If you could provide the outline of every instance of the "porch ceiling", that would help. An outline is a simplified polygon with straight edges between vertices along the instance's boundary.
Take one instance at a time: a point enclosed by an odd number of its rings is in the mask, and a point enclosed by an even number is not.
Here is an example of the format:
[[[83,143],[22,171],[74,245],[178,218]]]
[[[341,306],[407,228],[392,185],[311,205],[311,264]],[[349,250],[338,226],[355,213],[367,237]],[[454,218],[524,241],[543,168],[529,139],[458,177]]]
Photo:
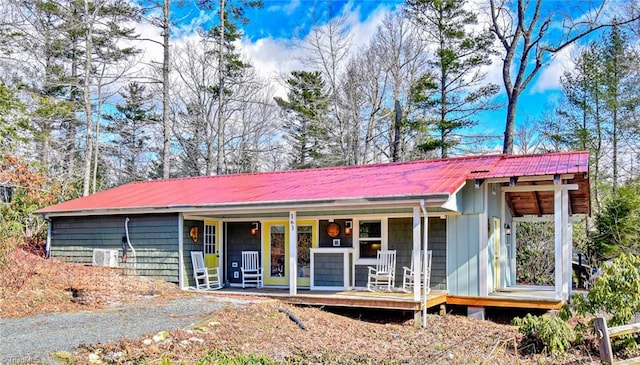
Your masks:
[[[536,191],[534,192],[506,192],[506,203],[514,217],[551,215],[554,214],[554,191]],[[589,182],[582,174],[576,174],[573,178],[566,181],[567,184],[578,184],[578,190],[569,190],[569,214],[590,214],[590,205]],[[545,185],[553,184],[553,180],[545,181],[518,182],[516,186]],[[507,183],[502,185],[508,186]]]

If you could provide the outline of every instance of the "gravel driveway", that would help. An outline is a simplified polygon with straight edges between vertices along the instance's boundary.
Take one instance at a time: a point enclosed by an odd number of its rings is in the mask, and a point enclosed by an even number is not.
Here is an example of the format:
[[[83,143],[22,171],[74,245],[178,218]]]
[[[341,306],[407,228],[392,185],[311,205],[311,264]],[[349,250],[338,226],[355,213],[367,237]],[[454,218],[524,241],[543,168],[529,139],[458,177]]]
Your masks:
[[[137,338],[146,334],[186,327],[205,319],[209,313],[225,306],[250,303],[252,300],[233,299],[220,296],[201,294],[188,298],[169,301],[144,301],[101,310],[69,313],[46,314],[31,317],[10,319],[0,319],[0,364],[8,364],[20,362],[32,362],[57,363],[50,354],[56,351],[73,351],[76,346],[83,343],[89,344],[102,343],[127,338]]]

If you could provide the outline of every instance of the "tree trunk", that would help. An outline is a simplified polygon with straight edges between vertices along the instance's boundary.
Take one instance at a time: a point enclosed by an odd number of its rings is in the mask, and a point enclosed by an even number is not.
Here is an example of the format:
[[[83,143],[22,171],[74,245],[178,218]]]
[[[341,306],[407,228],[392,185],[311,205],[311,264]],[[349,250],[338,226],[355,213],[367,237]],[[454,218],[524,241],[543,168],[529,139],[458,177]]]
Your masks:
[[[170,177],[170,134],[169,111],[169,64],[170,60],[169,47],[169,33],[170,27],[169,6],[170,0],[164,0],[163,5],[163,64],[162,68],[163,86],[163,101],[162,124],[163,132],[162,167],[162,176],[165,180]]]
[[[86,119],[86,150],[84,158],[84,169],[83,192],[83,196],[89,195],[91,174],[93,138],[93,121],[92,108],[90,94],[90,87],[92,64],[92,54],[93,50],[92,33],[92,24],[89,20],[89,7],[88,0],[84,0],[84,11],[86,31],[85,70],[83,90],[84,96],[84,108]]]
[[[400,146],[401,131],[402,113],[402,107],[400,101],[396,99],[395,102],[395,113],[394,134],[394,138],[392,146],[392,162],[396,162],[400,160],[400,152],[399,154]]]
[[[95,138],[94,161],[92,175],[92,192],[97,192],[97,173],[98,169],[99,149],[100,127],[100,122],[102,118],[102,98],[102,86],[99,82],[97,88],[97,97],[98,101],[97,106],[97,121],[95,129]]]
[[[519,95],[519,91],[514,88],[509,96],[504,136],[503,154],[513,154],[514,134],[515,126],[515,122],[517,103]]]
[[[224,104],[223,100],[224,90],[224,40],[225,24],[224,22],[225,18],[224,14],[225,10],[225,0],[220,0],[220,23],[219,58],[219,83],[218,106],[217,157],[216,172],[217,176],[223,174],[224,138],[223,108]]]

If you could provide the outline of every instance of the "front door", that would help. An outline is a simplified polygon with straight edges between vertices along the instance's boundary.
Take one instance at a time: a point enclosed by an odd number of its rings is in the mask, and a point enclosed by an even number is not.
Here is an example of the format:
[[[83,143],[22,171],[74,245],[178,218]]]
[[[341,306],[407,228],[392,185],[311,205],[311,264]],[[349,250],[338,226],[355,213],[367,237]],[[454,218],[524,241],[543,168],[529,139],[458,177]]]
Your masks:
[[[297,256],[298,254],[297,262],[297,285],[303,287],[310,287],[310,266],[311,260],[310,249],[317,247],[317,224],[313,221],[299,221],[297,229]]]
[[[263,237],[263,273],[265,285],[273,285],[284,286],[288,285],[288,260],[289,250],[288,246],[289,234],[288,225],[286,221],[280,222],[268,222],[264,224]]]
[[[501,237],[500,226],[500,218],[493,218],[493,260],[494,282],[494,291],[500,290],[501,286],[501,270],[500,257],[501,245],[500,241]]]
[[[205,265],[210,268],[219,267],[219,256],[220,228],[219,222],[215,221],[205,221],[203,242],[204,244],[204,253]]]
[[[288,286],[289,282],[289,225],[287,221],[282,221],[278,222],[265,222],[263,234],[263,264],[264,280],[266,285]],[[297,244],[298,258],[296,274],[298,286],[310,286],[310,249],[317,246],[317,223],[314,221],[298,221],[297,234]]]

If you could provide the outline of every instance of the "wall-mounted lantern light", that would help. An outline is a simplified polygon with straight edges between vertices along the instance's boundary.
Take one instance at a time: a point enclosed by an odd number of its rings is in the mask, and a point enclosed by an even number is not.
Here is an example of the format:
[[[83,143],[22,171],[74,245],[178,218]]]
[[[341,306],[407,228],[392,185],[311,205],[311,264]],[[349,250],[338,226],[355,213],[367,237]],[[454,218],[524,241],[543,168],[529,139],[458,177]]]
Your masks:
[[[197,226],[192,226],[189,231],[189,236],[194,244],[198,242],[198,235],[199,231]]]
[[[505,229],[505,235],[510,236],[511,234],[511,227],[507,222],[507,225],[506,223],[504,227]]]
[[[252,236],[256,236],[259,232],[259,223],[257,222],[253,222],[251,226],[250,232]]]
[[[348,221],[345,221],[344,229],[344,233],[347,235],[351,235],[352,233],[352,221],[350,220],[346,220]]]

